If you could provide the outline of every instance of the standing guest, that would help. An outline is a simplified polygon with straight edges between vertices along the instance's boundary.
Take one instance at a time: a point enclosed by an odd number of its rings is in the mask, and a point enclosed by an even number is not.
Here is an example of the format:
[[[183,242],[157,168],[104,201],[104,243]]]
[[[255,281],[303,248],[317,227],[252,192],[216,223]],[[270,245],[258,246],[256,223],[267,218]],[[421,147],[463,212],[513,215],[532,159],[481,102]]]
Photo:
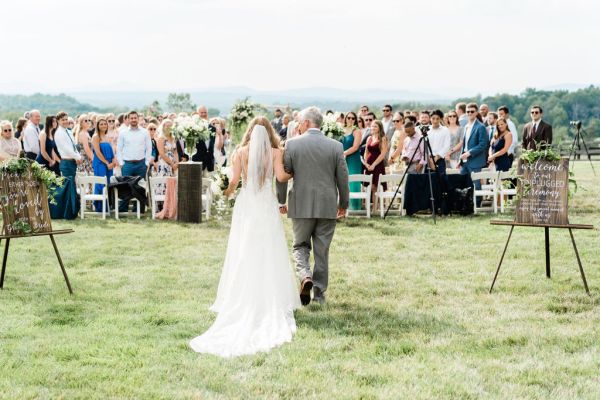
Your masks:
[[[124,113],[120,114],[119,115],[117,119],[119,124],[119,133],[129,128],[129,123],[128,114],[122,114]]]
[[[117,160],[121,166],[122,176],[145,178],[147,170],[151,164],[152,160],[152,144],[150,136],[146,130],[138,126],[138,113],[131,110],[128,114],[129,127],[124,130],[119,134],[117,146]],[[119,212],[126,212],[128,208],[128,202],[122,200],[119,206]]]
[[[450,133],[450,149],[446,156],[446,161],[450,168],[457,169],[459,166],[461,147],[461,140],[464,134],[464,128],[459,125],[458,119],[458,115],[455,111],[451,111],[447,113],[447,127]]]
[[[157,138],[157,142],[159,157],[157,164],[157,171],[155,176],[166,177],[175,176],[178,168],[179,158],[177,148],[177,140],[172,136],[170,128],[166,129],[164,123],[163,123],[161,131]],[[163,196],[166,192],[166,185],[160,185],[155,189],[154,196]]]
[[[73,131],[75,127],[75,121],[72,117],[68,117],[67,129]]]
[[[39,136],[40,130],[39,126],[41,119],[41,113],[37,110],[32,110],[29,114],[29,121],[28,123],[23,131],[23,146],[25,154],[28,159],[35,160],[40,152],[40,147]]]
[[[488,127],[488,122],[487,118],[489,111],[489,107],[488,105],[484,103],[479,106],[479,112],[485,126]]]
[[[12,125],[10,121],[5,120],[0,122],[0,161],[4,161],[8,159],[15,158],[19,157],[22,149],[20,140],[14,137]]]
[[[55,116],[46,116],[45,126],[39,136],[40,144],[40,152],[35,161],[53,172],[60,177],[59,158],[56,149],[54,134],[58,126],[57,120]]]
[[[225,127],[222,121],[218,118],[212,118],[210,124],[215,128],[215,132],[214,147],[213,156],[216,168],[220,168],[224,165],[226,161],[225,148],[225,140],[224,135]]]
[[[431,113],[427,110],[422,110],[419,114],[419,121],[417,125],[421,130],[423,132],[427,132],[429,129],[431,125],[430,117]]]
[[[298,125],[297,116],[298,115],[295,110],[292,114],[292,115],[291,119],[286,130],[286,140],[290,139],[296,136],[297,134],[297,129]]]
[[[372,124],[376,119],[375,114],[372,112],[367,112],[367,113],[364,117],[364,121],[365,127],[366,128],[361,131],[362,135],[362,139],[361,143],[360,152],[361,156],[364,156],[368,138],[371,136],[371,132]]]
[[[487,162],[487,153],[489,145],[489,140],[487,131],[484,125],[477,119],[478,111],[478,106],[474,103],[470,103],[466,106],[468,122],[465,127],[465,131],[462,141],[462,152],[460,157],[462,165],[460,173],[463,175],[470,174],[473,172],[480,172],[482,168],[486,166]],[[476,189],[480,190],[481,186],[480,179],[473,182]],[[477,202],[480,203],[481,198],[477,197]]]
[[[367,140],[365,152],[365,166],[367,175],[373,175],[373,188],[377,189],[380,175],[385,174],[385,166],[384,162],[385,156],[389,151],[389,147],[382,123],[378,120],[374,120],[371,124],[371,134]],[[377,209],[375,199],[376,190],[372,190],[372,198],[373,210]],[[387,191],[387,184],[383,184],[383,189]]]
[[[77,173],[85,175],[93,175],[92,161],[93,155],[91,148],[91,138],[88,132],[91,126],[91,121],[87,114],[79,116],[74,132],[74,135],[78,150],[81,155],[81,162],[77,166]]]
[[[172,128],[173,122],[170,118],[164,118],[163,121],[159,127],[158,131],[159,137],[162,136],[166,138],[174,138],[171,128]],[[188,159],[184,151],[184,146],[182,145],[180,140],[175,139],[176,148],[177,152],[177,162],[188,161]]]
[[[431,113],[430,119],[431,121],[431,127],[428,133],[432,154],[435,164],[435,169],[441,174],[445,174],[446,168],[446,162],[445,160],[446,156],[451,149],[451,135],[449,130],[441,124],[444,116],[442,110],[436,110]]]
[[[400,157],[402,153],[406,134],[404,130],[404,120],[402,112],[396,112],[393,116],[393,121],[395,129],[394,133],[390,142],[390,160],[389,164],[392,172],[398,172],[402,170],[401,157]]]
[[[28,121],[26,118],[21,117],[18,120],[15,127],[14,137],[17,139],[22,140],[22,135]]]
[[[275,131],[275,132],[279,132],[281,129],[283,125],[282,116],[282,111],[278,108],[277,108],[274,113],[274,118],[271,122],[272,125]]]
[[[552,126],[544,121],[542,120],[543,114],[542,108],[538,105],[531,106],[530,112],[532,120],[526,124],[523,130],[523,139],[522,148],[525,150],[534,150],[538,148],[548,148],[552,143]]]
[[[488,129],[488,134],[490,141],[492,140],[497,130],[497,126],[496,126],[498,118],[498,117],[497,113],[493,112],[489,112],[487,115],[487,119],[486,121]]]
[[[498,108],[498,117],[503,119],[507,122],[509,129],[512,134],[512,138],[513,140],[508,152],[511,163],[511,167],[514,160],[515,153],[516,147],[518,143],[518,133],[517,128],[513,121],[510,119],[509,110],[508,106],[502,106]]]
[[[158,127],[154,123],[150,123],[146,128],[148,132],[151,141],[152,147],[152,159],[150,163],[149,168],[152,172],[152,170],[156,171],[159,158],[158,148],[156,140],[158,136],[157,131]]]
[[[196,146],[196,153],[192,157],[192,161],[198,162],[202,162],[202,166],[205,176],[214,171],[215,160],[214,156],[214,152],[216,137],[215,133],[216,129],[214,125],[209,124],[209,128],[213,134],[206,140],[200,140]],[[197,112],[200,118],[208,122],[208,112],[206,106],[200,105]]]
[[[55,116],[58,122],[58,127],[54,135],[57,150],[61,157],[60,164],[60,170],[61,174],[65,179],[63,185],[55,190],[54,197],[57,204],[50,204],[50,212],[52,219],[73,219],[77,217],[79,210],[79,198],[75,183],[75,179],[77,168],[77,164],[81,162],[81,155],[77,149],[75,140],[68,129],[69,119],[68,114],[62,111]]]
[[[389,144],[395,130],[395,127],[393,121],[392,106],[386,103],[382,109],[383,116],[381,120],[384,130],[386,136],[388,140]]]
[[[119,133],[119,128],[117,124],[118,123],[117,119],[113,113],[109,113],[106,118],[108,125],[108,131],[106,135],[108,141],[111,145],[113,150],[113,155],[116,155],[117,149],[117,145]],[[119,176],[121,175],[120,171],[120,167],[115,159],[114,167],[112,171],[114,176]]]
[[[468,119],[466,113],[466,103],[462,102],[456,104],[455,108],[455,112],[458,116],[458,122],[461,127],[465,127],[467,125],[467,121]]]
[[[358,116],[364,118],[365,118],[367,114],[369,111],[369,107],[366,105],[362,105],[360,108]]]
[[[95,132],[96,123],[98,115],[99,114],[93,113],[88,113],[88,117],[90,120],[90,126],[88,130],[88,133],[90,138],[90,140]]]
[[[508,154],[508,150],[510,147],[512,140],[512,135],[508,128],[507,122],[500,117],[497,122],[497,130],[494,135],[490,148],[490,155],[488,158],[489,163],[494,163],[496,171],[509,171],[511,164]]]
[[[358,124],[357,122],[358,127],[361,131],[361,136],[363,135],[366,128],[366,125],[363,117],[362,116],[358,116]]]
[[[336,122],[338,125],[342,127],[345,126],[345,117],[344,113],[340,112],[341,113],[336,113]]]
[[[117,164],[112,145],[108,136],[109,128],[110,125],[108,121],[109,115],[108,117],[98,116],[96,120],[95,132],[92,137],[93,159],[92,163],[94,176],[106,177],[107,183],[109,183],[114,171],[114,168]],[[95,201],[94,205],[97,212],[102,212],[102,201]],[[102,194],[103,189],[103,185],[95,185],[94,194]]]
[[[424,146],[422,141],[419,146],[419,142],[422,136],[416,129],[414,122],[409,120],[404,123],[404,130],[406,135],[401,156],[407,167],[409,173],[419,173],[422,171],[424,163],[423,164]]]
[[[347,168],[350,175],[355,174],[361,174],[363,168],[359,152],[362,136],[361,132],[357,125],[357,115],[352,110],[345,115],[344,137],[342,141]],[[362,201],[359,199],[351,199],[349,206],[349,210],[360,210]],[[353,182],[349,184],[350,192],[361,192],[361,187],[360,182]]]
[[[287,114],[285,114],[282,119],[282,127],[279,131],[278,133],[281,140],[284,141],[287,139],[287,132],[290,121],[290,116]]]

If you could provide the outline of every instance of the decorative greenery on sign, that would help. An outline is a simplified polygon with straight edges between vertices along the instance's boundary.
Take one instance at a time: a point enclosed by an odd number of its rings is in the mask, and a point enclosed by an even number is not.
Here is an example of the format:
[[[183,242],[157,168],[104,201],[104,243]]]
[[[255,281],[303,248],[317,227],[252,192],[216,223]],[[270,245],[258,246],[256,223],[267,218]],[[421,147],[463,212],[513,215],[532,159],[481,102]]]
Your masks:
[[[15,159],[10,159],[5,161],[0,164],[0,173],[24,175],[31,172],[31,176],[45,186],[48,192],[49,200],[51,204],[56,204],[54,193],[55,189],[62,186],[64,181],[64,177],[57,177],[55,173],[45,168],[36,162],[25,158],[19,158]]]
[[[532,164],[538,161],[546,161],[555,162],[561,160],[561,155],[555,151],[550,146],[546,146],[542,149],[541,143],[538,143],[535,150],[526,150],[521,154],[520,159],[524,162]],[[577,181],[575,180],[573,171],[569,171],[569,177],[568,181],[569,187],[568,196],[570,200],[578,189]],[[524,195],[526,195],[529,189],[525,184],[524,189]]]
[[[33,232],[31,225],[27,222],[20,220],[18,220],[11,224],[12,226],[12,231],[16,233],[27,235]]]

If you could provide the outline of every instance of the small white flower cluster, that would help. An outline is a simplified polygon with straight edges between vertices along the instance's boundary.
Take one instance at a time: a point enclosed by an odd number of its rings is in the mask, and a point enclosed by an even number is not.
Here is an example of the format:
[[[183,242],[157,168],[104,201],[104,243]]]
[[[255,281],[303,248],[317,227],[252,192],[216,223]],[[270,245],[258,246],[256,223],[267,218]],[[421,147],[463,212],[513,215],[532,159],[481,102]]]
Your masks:
[[[195,144],[201,140],[205,140],[209,139],[212,133],[210,131],[208,122],[202,119],[197,114],[192,116],[180,116],[175,119],[173,123],[172,131],[175,137],[179,139],[183,139],[185,142],[187,147],[195,146]]]
[[[336,118],[335,114],[329,114],[331,115],[324,116],[322,125],[321,130],[325,135],[333,139],[340,141],[342,140],[345,133],[342,126],[336,122]]]
[[[256,105],[247,98],[234,104],[231,111],[230,118],[234,126],[238,127],[249,122],[250,119],[254,117]]]

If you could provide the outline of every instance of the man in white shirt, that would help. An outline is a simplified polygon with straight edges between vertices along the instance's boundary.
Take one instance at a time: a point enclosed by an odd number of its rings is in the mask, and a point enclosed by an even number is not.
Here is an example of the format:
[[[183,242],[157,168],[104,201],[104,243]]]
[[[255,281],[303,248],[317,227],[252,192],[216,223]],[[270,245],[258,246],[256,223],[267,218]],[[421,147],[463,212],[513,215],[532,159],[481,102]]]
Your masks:
[[[32,110],[29,114],[29,121],[26,126],[22,134],[23,142],[23,146],[27,159],[35,160],[40,152],[40,148],[39,135],[40,131],[39,126],[41,119],[41,113],[37,110]]]
[[[54,138],[57,149],[61,159],[59,166],[62,176],[69,177],[74,177],[76,173],[76,165],[81,163],[81,155],[77,149],[74,138],[68,129],[69,119],[66,112],[60,111],[56,117],[58,123],[58,127],[54,134]]]
[[[382,111],[383,115],[381,120],[384,130],[386,136],[389,142],[390,142],[395,129],[394,127],[393,118],[392,106],[388,104],[383,106]]]
[[[119,163],[122,168],[122,176],[127,177],[140,177],[145,178],[148,167],[153,159],[152,152],[152,145],[149,133],[145,129],[138,126],[139,120],[138,113],[135,111],[128,112],[129,128],[120,133],[117,142],[117,158]],[[128,201],[122,201],[119,205],[119,212],[126,212],[128,207]]]
[[[446,168],[445,155],[449,152],[451,145],[451,133],[445,126],[441,125],[443,118],[443,112],[440,110],[434,110],[430,117],[431,127],[428,132],[428,136],[433,158],[435,162],[435,167],[440,174],[445,174]],[[431,162],[429,159],[430,164],[430,168],[434,168]]]
[[[508,125],[509,130],[512,135],[512,143],[508,151],[508,155],[511,162],[511,167],[514,160],[515,153],[516,147],[519,143],[517,127],[514,123],[510,118],[509,112],[509,108],[506,106],[502,106],[498,108],[498,117],[505,119]]]

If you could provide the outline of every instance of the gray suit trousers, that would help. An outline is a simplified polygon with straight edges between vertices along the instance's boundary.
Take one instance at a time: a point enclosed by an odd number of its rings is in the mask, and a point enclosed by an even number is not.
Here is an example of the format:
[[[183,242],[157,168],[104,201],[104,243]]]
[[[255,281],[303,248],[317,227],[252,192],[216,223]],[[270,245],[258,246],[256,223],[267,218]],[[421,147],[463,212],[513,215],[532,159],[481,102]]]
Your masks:
[[[296,218],[292,219],[294,236],[293,251],[293,255],[296,265],[296,271],[301,281],[307,277],[311,277],[315,286],[322,294],[327,290],[328,282],[329,247],[333,237],[336,225],[336,219]],[[310,251],[314,247],[314,272],[311,272],[310,265]]]

